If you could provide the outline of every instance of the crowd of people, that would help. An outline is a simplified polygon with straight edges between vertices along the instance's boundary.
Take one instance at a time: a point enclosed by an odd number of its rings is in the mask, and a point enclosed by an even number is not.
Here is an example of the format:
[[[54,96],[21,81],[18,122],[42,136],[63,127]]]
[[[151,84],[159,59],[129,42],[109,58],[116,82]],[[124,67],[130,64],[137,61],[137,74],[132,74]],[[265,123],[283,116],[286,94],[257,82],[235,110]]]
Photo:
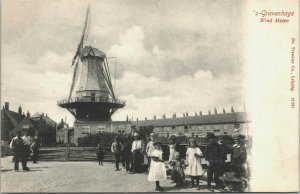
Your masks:
[[[206,172],[207,176],[207,189],[213,188],[211,184],[214,179],[216,189],[221,189],[225,187],[224,179],[220,178],[224,175],[226,162],[228,158],[228,154],[231,154],[231,168],[230,170],[234,172],[236,177],[245,178],[247,177],[246,163],[247,159],[247,153],[245,145],[245,135],[239,135],[234,138],[235,144],[229,149],[227,145],[223,143],[221,139],[217,137],[212,133],[207,133],[208,142],[205,148],[201,150],[194,138],[190,138],[188,142],[188,146],[185,152],[184,158],[178,149],[178,145],[174,142],[170,142],[169,147],[169,159],[166,163],[163,159],[162,142],[158,141],[155,134],[151,133],[146,143],[141,140],[140,136],[133,125],[130,135],[129,133],[124,140],[116,136],[111,146],[111,152],[113,153],[115,161],[115,170],[118,171],[122,169],[118,166],[120,162],[129,174],[141,173],[148,172],[148,181],[155,182],[155,188],[158,192],[163,190],[159,183],[167,179],[167,169],[171,176],[171,180],[175,183],[175,187],[182,187],[184,179],[188,176],[191,180],[191,187],[200,190],[199,180]],[[21,131],[17,131],[17,136],[12,139],[10,146],[14,154],[14,171],[19,172],[19,162],[21,162],[24,171],[29,171],[27,164],[28,159],[32,152],[32,159],[33,163],[37,163],[38,157],[39,145],[36,138],[32,139],[25,130],[23,137]],[[100,142],[96,150],[99,165],[103,166],[104,150]],[[144,157],[147,157],[147,165],[144,164]],[[208,170],[202,169],[205,163]]]
[[[10,148],[11,148],[13,153],[14,169],[17,173],[19,170],[19,164],[21,161],[23,171],[28,171],[31,169],[27,166],[27,162],[30,157],[30,153],[32,152],[32,159],[33,163],[37,163],[38,157],[39,144],[38,143],[37,138],[32,139],[29,135],[27,131],[24,131],[24,135],[22,137],[22,131],[18,131],[16,137],[13,138],[10,144]]]
[[[146,144],[140,139],[139,134],[133,127],[131,132],[122,143],[117,136],[111,146],[111,150],[115,158],[115,171],[120,171],[119,164],[121,159],[123,166],[129,174],[148,172],[148,181],[155,182],[155,188],[158,192],[163,190],[159,183],[167,179],[167,169],[169,169],[171,180],[175,183],[175,187],[183,187],[183,181],[187,174],[191,179],[191,187],[200,190],[199,179],[207,172],[207,188],[211,190],[212,186],[211,184],[214,179],[216,189],[221,189],[225,187],[224,181],[220,177],[225,173],[225,162],[229,153],[231,153],[231,170],[235,172],[237,177],[246,177],[246,170],[245,166],[247,158],[246,148],[244,144],[245,136],[241,135],[235,137],[235,143],[233,146],[233,150],[228,148],[222,141],[212,133],[208,133],[207,136],[208,142],[206,148],[202,152],[194,138],[189,139],[188,147],[185,154],[186,158],[181,158],[176,143],[172,142],[169,145],[169,158],[168,165],[166,166],[163,159],[162,142],[157,141],[154,133],[150,133],[150,138]],[[207,171],[202,168],[201,158],[205,158],[207,167]],[[102,164],[103,156],[103,149],[100,155],[97,153],[99,161],[99,165]],[[146,156],[148,161],[148,165],[144,166],[144,156]]]

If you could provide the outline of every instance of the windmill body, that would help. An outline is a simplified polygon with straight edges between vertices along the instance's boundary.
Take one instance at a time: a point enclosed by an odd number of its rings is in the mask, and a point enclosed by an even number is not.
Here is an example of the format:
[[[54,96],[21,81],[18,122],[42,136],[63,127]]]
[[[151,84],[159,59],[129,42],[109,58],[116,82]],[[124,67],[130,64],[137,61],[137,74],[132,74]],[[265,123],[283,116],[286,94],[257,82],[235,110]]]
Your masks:
[[[72,84],[69,98],[57,102],[60,107],[66,108],[75,116],[76,120],[81,121],[106,121],[111,120],[111,116],[117,109],[125,106],[125,102],[115,98],[108,71],[107,63],[105,62],[106,56],[103,52],[97,49],[90,46],[85,46],[79,61],[75,64],[73,80]]]

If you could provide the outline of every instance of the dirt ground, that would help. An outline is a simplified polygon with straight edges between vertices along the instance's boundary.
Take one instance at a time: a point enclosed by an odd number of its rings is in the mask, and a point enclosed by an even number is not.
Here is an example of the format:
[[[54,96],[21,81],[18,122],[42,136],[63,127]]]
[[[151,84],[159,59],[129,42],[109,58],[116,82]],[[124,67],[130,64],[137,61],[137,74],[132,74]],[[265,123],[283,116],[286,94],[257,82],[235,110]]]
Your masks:
[[[95,162],[50,162],[42,161],[37,164],[30,163],[29,161],[28,166],[31,170],[27,172],[23,171],[20,163],[20,172],[15,172],[13,168],[14,163],[11,161],[11,157],[4,158],[1,158],[1,192],[155,192],[155,183],[147,180],[147,174],[129,174],[123,169],[120,171],[114,171],[114,164],[110,162],[104,163],[104,166],[100,166]],[[171,183],[170,176],[168,179],[161,182],[161,186],[163,187],[165,192],[212,192],[206,189],[206,182],[201,180],[200,182],[201,190],[199,191],[194,188],[189,188],[190,184],[190,178],[186,178],[183,188],[174,188],[175,184]],[[218,192],[216,189],[214,192]]]

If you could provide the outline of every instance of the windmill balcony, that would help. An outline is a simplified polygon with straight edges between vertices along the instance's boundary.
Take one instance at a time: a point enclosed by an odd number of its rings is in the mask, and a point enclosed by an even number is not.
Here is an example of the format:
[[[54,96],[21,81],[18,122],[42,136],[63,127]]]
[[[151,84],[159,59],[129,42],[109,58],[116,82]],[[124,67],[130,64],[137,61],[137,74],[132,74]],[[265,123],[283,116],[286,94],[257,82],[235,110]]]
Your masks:
[[[123,100],[110,98],[104,97],[91,97],[88,96],[84,97],[75,97],[67,99],[65,99],[57,101],[58,106],[59,105],[62,105],[71,103],[80,102],[86,102],[90,103],[97,102],[95,103],[100,102],[107,103],[118,104],[123,106],[125,105],[125,101]]]

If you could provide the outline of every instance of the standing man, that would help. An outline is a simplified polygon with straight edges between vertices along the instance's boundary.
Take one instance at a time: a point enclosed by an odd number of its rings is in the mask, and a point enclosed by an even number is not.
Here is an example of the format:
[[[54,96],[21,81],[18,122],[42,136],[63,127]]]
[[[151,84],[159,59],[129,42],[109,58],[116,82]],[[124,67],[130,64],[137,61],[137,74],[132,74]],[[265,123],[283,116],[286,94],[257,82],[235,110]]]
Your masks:
[[[237,177],[242,177],[246,178],[246,170],[245,166],[247,159],[247,154],[245,144],[245,136],[240,134],[235,139],[236,144],[235,144],[232,157],[232,162],[233,168],[236,173]]]
[[[36,138],[34,138],[33,142],[30,147],[32,151],[33,155],[32,156],[33,163],[39,163],[37,162],[38,158],[38,154],[39,148],[38,139]]]
[[[122,148],[120,143],[118,137],[115,137],[115,141],[113,142],[111,146],[111,150],[115,157],[116,168],[116,172],[117,171],[121,170],[119,169],[120,157],[121,150]]]
[[[143,156],[142,152],[143,144],[142,140],[139,139],[139,133],[134,133],[134,139],[135,139],[132,144],[132,149],[131,149],[133,160],[133,173],[140,173],[141,171],[141,165],[143,161]]]
[[[10,148],[11,148],[14,154],[14,169],[17,173],[19,170],[19,161],[21,160],[22,165],[22,169],[25,171],[29,170],[26,167],[24,161],[23,163],[24,147],[24,142],[22,138],[21,137],[21,131],[18,131],[17,134],[17,136],[13,138],[10,144]]]
[[[154,149],[154,145],[153,144],[155,140],[155,135],[156,134],[152,133],[150,135],[150,140],[147,144],[146,148],[146,152],[148,161],[148,171],[150,168],[151,158],[151,154]]]
[[[118,139],[118,137],[115,137],[114,140],[113,144],[112,142],[111,150],[113,153],[115,157],[115,164],[116,170],[114,171],[118,171],[120,170],[119,168],[120,154],[122,147],[121,149],[121,145]]]
[[[30,158],[30,152],[31,138],[28,134],[28,131],[25,131],[24,137],[23,135],[22,138],[24,142],[24,155],[23,153],[24,161],[23,159],[24,163],[24,164],[27,170],[31,170],[27,167],[27,163],[29,156]]]
[[[133,169],[132,168],[132,154],[131,150],[132,146],[132,142],[134,141],[134,137],[133,136],[136,129],[134,125],[132,126],[131,127],[131,131],[127,136],[124,143],[124,147],[125,163],[127,173],[131,173]]]
[[[208,190],[209,188],[210,190],[211,186],[212,179],[214,179],[216,186],[217,190],[218,188],[222,188],[222,182],[219,178],[220,174],[220,169],[221,153],[220,148],[217,141],[216,136],[212,133],[208,132],[207,135],[208,143],[206,147],[205,154],[205,158],[208,162],[207,177]]]

